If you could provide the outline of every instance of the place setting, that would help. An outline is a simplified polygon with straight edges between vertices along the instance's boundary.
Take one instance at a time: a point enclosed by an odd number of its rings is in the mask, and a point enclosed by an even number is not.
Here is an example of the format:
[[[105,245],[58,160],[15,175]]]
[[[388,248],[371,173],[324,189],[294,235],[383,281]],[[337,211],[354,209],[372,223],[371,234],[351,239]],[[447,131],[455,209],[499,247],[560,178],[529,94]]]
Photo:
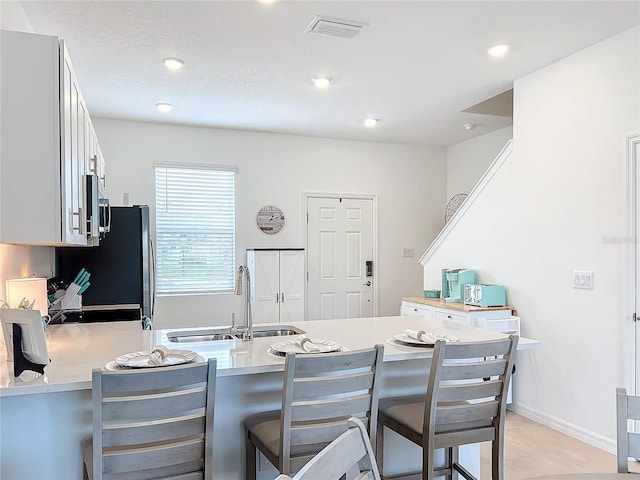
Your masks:
[[[334,341],[323,339],[315,339],[309,338],[305,334],[294,338],[272,344],[268,349],[268,353],[274,356],[283,357],[288,353],[312,354],[317,353],[331,353],[335,352],[346,351],[346,349],[338,343]]]
[[[405,329],[403,333],[396,334],[392,337],[388,339],[388,343],[397,346],[427,348],[434,348],[435,344],[438,340],[443,340],[450,343],[460,342],[458,337],[451,335],[432,332],[418,331],[417,330]]]
[[[124,354],[117,357],[105,365],[105,369],[109,371],[118,371],[134,369],[154,368],[181,365],[205,361],[205,359],[196,352],[189,350],[170,350],[160,344],[150,351],[141,351]]]

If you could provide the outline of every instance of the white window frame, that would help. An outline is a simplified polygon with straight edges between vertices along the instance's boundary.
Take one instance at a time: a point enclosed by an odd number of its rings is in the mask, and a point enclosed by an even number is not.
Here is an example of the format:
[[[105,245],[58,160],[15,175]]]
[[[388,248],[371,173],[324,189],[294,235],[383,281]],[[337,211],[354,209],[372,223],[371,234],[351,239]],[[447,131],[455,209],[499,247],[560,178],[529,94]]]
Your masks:
[[[156,271],[156,291],[159,296],[170,295],[233,293],[235,278],[235,175],[237,168],[228,166],[191,164],[169,164],[155,163],[154,168],[155,205]]]

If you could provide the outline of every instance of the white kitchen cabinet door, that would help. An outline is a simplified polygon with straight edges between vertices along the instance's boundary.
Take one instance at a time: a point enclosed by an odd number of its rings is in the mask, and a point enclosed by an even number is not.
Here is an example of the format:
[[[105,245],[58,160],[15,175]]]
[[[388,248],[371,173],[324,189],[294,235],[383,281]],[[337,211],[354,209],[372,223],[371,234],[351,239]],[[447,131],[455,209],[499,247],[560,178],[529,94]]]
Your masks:
[[[2,102],[0,125],[2,170],[0,190],[0,243],[51,245],[87,245],[84,174],[88,172],[87,161],[90,150],[89,134],[91,121],[64,43],[58,37],[2,30],[0,42],[0,95]]]
[[[304,320],[304,250],[248,250],[247,255],[247,264],[250,272],[251,282],[251,288],[250,299],[254,324],[265,323],[280,323]]]
[[[304,260],[304,254],[302,250],[282,250],[280,253],[280,277],[279,281],[280,285],[280,323],[291,322],[304,320],[304,279],[305,275]]]

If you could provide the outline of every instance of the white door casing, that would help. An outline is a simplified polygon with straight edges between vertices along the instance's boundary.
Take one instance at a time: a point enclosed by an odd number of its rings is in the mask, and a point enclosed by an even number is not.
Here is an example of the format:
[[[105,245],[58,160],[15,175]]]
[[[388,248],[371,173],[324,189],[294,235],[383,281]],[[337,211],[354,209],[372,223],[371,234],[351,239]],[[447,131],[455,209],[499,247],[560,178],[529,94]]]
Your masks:
[[[640,317],[640,280],[640,134],[628,138],[629,174],[630,193],[629,198],[629,217],[630,223],[629,234],[629,254],[631,259],[630,266],[631,287],[630,291],[631,301],[631,317],[633,321],[625,332],[631,340],[628,350],[630,351],[627,357],[628,372],[627,376],[628,390],[632,393],[635,389],[635,395],[640,395]]]
[[[368,197],[307,195],[306,200],[307,224],[307,320],[322,319],[372,317],[377,311],[375,303],[377,262],[375,256],[375,197]],[[366,276],[366,261],[373,261],[373,276]]]

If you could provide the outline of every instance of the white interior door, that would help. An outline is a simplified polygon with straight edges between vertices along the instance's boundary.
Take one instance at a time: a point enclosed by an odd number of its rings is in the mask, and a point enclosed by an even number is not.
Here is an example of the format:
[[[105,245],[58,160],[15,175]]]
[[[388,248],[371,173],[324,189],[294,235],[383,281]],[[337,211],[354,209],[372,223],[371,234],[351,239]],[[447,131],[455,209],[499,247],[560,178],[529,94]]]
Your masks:
[[[280,323],[302,321],[305,319],[304,312],[304,291],[305,287],[304,276],[305,272],[304,265],[304,251],[300,250],[282,250],[280,253],[280,290],[281,294],[280,303]]]
[[[307,197],[307,316],[307,320],[371,317],[374,311],[374,291],[375,264],[372,270],[372,276],[367,276],[367,261],[374,261],[374,239],[373,198],[331,198]]]
[[[277,323],[279,320],[279,251],[253,251],[247,253],[249,268],[253,275],[251,290],[252,313],[254,323]]]

